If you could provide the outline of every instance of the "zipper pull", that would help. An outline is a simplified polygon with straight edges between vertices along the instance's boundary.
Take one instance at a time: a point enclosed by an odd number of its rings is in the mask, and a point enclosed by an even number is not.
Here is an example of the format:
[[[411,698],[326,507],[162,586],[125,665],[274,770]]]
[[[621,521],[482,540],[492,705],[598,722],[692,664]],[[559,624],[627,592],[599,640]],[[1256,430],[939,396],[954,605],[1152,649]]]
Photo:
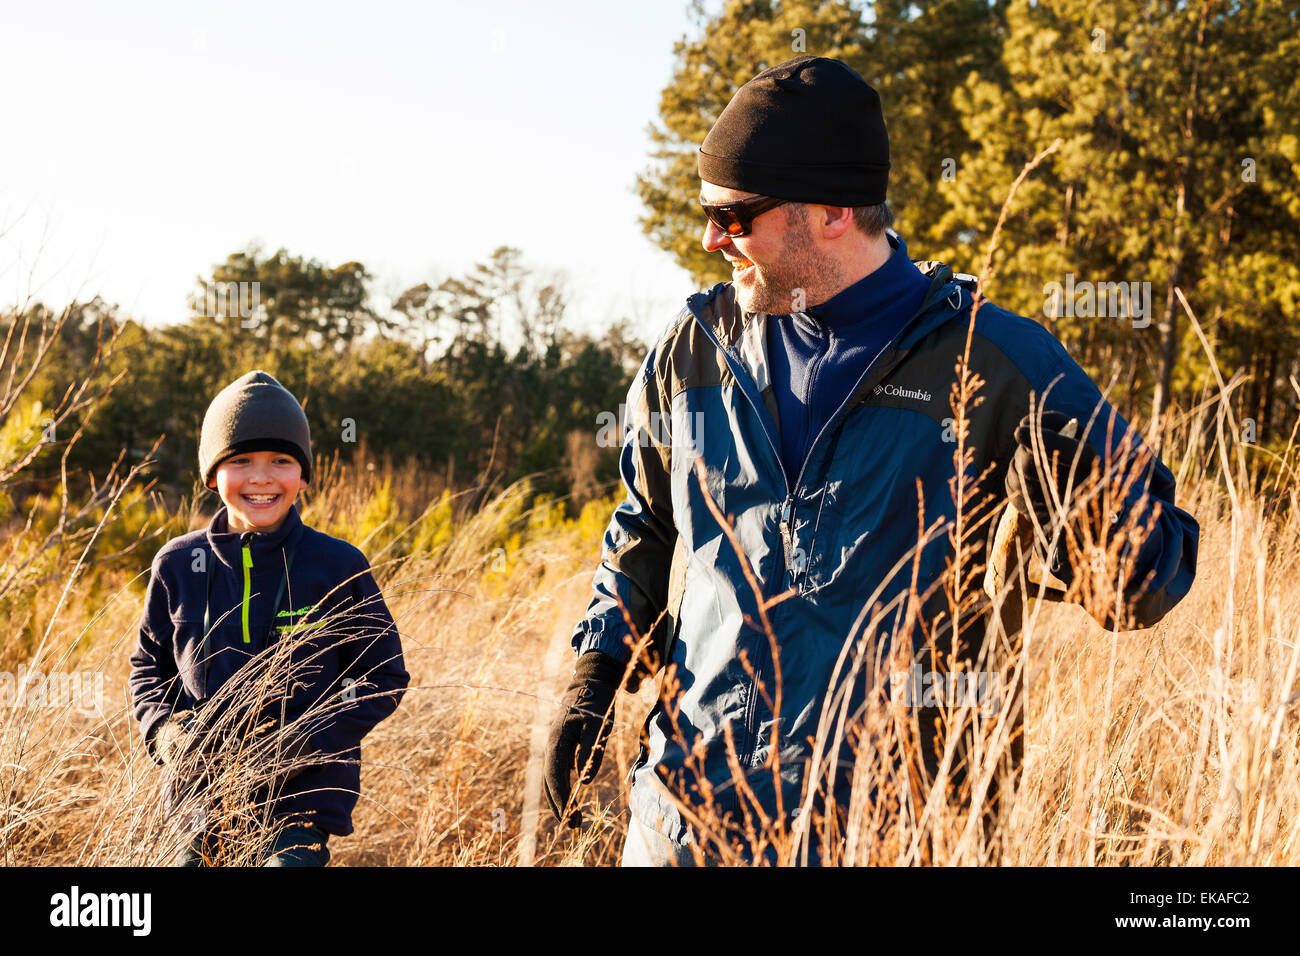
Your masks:
[[[782,506],[779,526],[783,544],[783,557],[785,569],[789,571],[792,548],[790,525],[793,503],[793,497],[787,497]]]
[[[244,589],[241,610],[241,617],[243,640],[245,644],[251,643],[251,638],[249,620],[249,607],[251,592],[251,579],[250,572],[253,566],[251,551],[251,544],[252,532],[246,532],[242,539],[242,560]]]

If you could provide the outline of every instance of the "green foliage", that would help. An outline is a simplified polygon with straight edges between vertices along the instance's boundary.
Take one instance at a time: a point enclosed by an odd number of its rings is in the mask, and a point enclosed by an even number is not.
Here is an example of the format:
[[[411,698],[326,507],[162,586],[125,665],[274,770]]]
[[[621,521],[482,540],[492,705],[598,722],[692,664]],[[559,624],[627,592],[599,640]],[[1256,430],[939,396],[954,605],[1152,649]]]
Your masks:
[[[372,494],[365,506],[356,525],[347,531],[347,536],[368,550],[377,550],[391,542],[402,526],[400,511],[392,491],[391,482],[385,480]]]
[[[162,543],[187,531],[186,521],[182,512],[169,510],[159,501],[137,486],[128,490],[119,500],[110,519],[105,524],[99,536],[95,553],[99,555],[114,555],[124,552],[137,540],[146,539],[152,542],[152,547],[146,545],[136,557],[136,564],[147,561]],[[101,507],[92,512],[92,520],[97,522],[105,517],[105,509]],[[138,583],[141,592],[146,582],[142,579]]]
[[[251,337],[272,352],[290,342],[302,341],[318,348],[346,347],[379,320],[368,304],[368,273],[360,263],[350,262],[330,268],[317,261],[291,256],[283,248],[266,258],[256,246],[227,257],[226,262],[216,267],[210,279],[201,279],[192,303],[197,315],[221,329],[228,344]]]
[[[77,377],[94,353],[96,324],[103,319],[125,326],[122,347],[102,377],[125,373],[121,382],[90,418],[76,415],[66,423],[64,438],[85,427],[68,460],[78,482],[86,483],[122,454],[126,467],[140,462],[161,437],[150,474],[173,500],[197,490],[197,450],[204,412],[217,391],[252,368],[266,369],[304,402],[318,463],[336,455],[347,462],[361,449],[393,462],[416,461],[437,485],[509,483],[527,474],[541,473],[538,488],[568,494],[575,479],[566,472],[566,439],[572,431],[587,436],[594,449],[597,413],[618,408],[644,347],[630,338],[626,322],[616,320],[599,339],[564,329],[566,301],[558,279],[539,276],[525,266],[518,250],[503,246],[467,275],[417,286],[398,297],[390,314],[381,318],[367,303],[364,268],[353,262],[332,268],[280,252],[264,260],[255,250],[232,255],[199,285],[200,297],[217,282],[258,281],[262,284],[261,312],[251,328],[242,328],[237,316],[220,319],[204,316],[154,330],[120,319],[115,308],[98,300],[74,308],[60,344],[34,384],[33,399],[50,408]],[[0,452],[20,454],[40,409],[30,404],[12,414],[0,432]],[[595,478],[608,481],[617,477],[616,453],[597,448]],[[46,453],[32,470],[38,482],[57,476],[57,457]],[[358,337],[367,326],[388,335]]]
[[[623,499],[619,494],[600,499],[593,499],[585,503],[579,515],[573,522],[573,532],[579,540],[587,542],[598,550],[599,542],[607,527],[614,511]]]
[[[41,401],[29,398],[21,401],[0,426],[0,470],[6,471],[16,462],[42,441],[42,421],[44,414],[44,406]],[[7,517],[10,512],[5,509],[3,517]],[[0,501],[0,510],[5,506]]]
[[[641,221],[645,232],[703,285],[711,285],[730,276],[720,256],[704,252],[699,240],[705,224],[698,206],[697,148],[737,88],[756,73],[800,54],[794,47],[805,44],[805,52],[839,58],[856,66],[862,65],[862,25],[859,5],[815,0],[728,0],[718,15],[709,20],[702,0],[695,0],[691,7],[703,33],[696,39],[681,38],[674,46],[676,61],[673,81],[662,91],[659,124],[650,125],[652,167],[636,180],[646,213]]]
[[[723,262],[701,249],[694,152],[737,87],[759,71],[792,55],[791,29],[806,28],[806,52],[844,59],[880,91],[891,140],[890,201],[913,258],[946,260],[957,271],[978,272],[1008,190],[1026,162],[1058,137],[1063,145],[1023,183],[1003,229],[988,292],[992,302],[1046,322],[1098,382],[1116,384],[1111,399],[1128,415],[1194,402],[1210,380],[1203,352],[1172,292],[1181,287],[1218,350],[1220,364],[1250,378],[1238,395],[1241,416],[1256,418],[1264,441],[1284,435],[1296,417],[1290,378],[1300,379],[1300,332],[1294,321],[1300,273],[1283,240],[1300,238],[1300,16],[1283,0],[1124,3],[1087,0],[880,0],[866,5],[730,0],[712,17],[697,4],[698,33],[677,43],[674,76],[662,95],[650,170],[639,181],[647,234],[705,284],[726,279]],[[1046,285],[1072,275],[1081,281],[1150,283],[1149,326],[1116,317],[1045,315]]]
[[[439,499],[427,509],[419,519],[413,534],[411,549],[413,553],[424,553],[436,551],[449,543],[454,532],[455,523],[454,502],[450,491],[445,489]]]

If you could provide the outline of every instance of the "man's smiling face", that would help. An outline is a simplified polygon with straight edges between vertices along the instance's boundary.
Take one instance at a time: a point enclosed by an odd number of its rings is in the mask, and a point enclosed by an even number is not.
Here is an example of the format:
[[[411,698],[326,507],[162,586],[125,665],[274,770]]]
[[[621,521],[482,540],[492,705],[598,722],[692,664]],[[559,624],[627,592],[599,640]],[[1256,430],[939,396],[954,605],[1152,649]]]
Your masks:
[[[708,252],[720,251],[732,266],[732,282],[739,305],[746,311],[785,314],[807,305],[815,305],[823,299],[813,298],[838,278],[836,263],[820,254],[809,223],[809,210],[795,202],[762,213],[754,219],[750,235],[730,238],[706,217],[702,245]],[[751,198],[754,194],[702,181],[700,194],[705,202],[722,203]]]
[[[298,495],[308,484],[302,478],[302,467],[295,458],[281,452],[255,451],[235,455],[221,462],[210,485],[215,487],[227,509],[228,529],[233,532],[270,532],[279,528]]]

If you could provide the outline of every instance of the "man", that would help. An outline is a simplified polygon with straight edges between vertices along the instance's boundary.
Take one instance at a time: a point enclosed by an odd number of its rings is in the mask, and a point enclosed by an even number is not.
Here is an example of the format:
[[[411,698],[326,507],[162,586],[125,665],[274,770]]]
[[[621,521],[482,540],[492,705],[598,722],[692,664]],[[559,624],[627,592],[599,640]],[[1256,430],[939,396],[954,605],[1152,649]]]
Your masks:
[[[912,263],[885,204],[890,152],[879,97],[861,77],[839,61],[805,55],[760,73],[738,91],[706,138],[698,156],[707,250],[721,252],[732,265],[732,281],[693,296],[648,354],[628,392],[630,426],[620,457],[627,496],[608,526],[591,602],[574,635],[577,669],[551,733],[545,786],[554,811],[573,824],[571,774],[594,775],[626,672],[665,672],[631,777],[631,815],[624,864],[681,865],[703,860],[814,862],[841,859],[845,833],[865,820],[884,837],[901,814],[921,817],[931,787],[957,786],[959,800],[997,806],[997,788],[971,729],[978,721],[949,694],[918,698],[921,681],[888,682],[890,671],[927,675],[924,691],[950,687],[976,671],[1015,683],[1015,653],[996,659],[997,611],[980,587],[998,513],[1009,499],[1036,537],[1035,551],[1094,617],[1106,625],[1149,627],[1183,597],[1194,578],[1198,526],[1174,504],[1174,481],[1043,326],[984,302],[970,323],[974,282],[937,262]],[[1019,765],[1021,712],[981,725],[985,744],[1003,732],[1000,759]],[[912,739],[877,720],[883,700],[908,707]],[[1013,687],[1003,698],[977,700],[985,717],[1019,696]],[[961,409],[951,399],[963,379],[971,393]]]

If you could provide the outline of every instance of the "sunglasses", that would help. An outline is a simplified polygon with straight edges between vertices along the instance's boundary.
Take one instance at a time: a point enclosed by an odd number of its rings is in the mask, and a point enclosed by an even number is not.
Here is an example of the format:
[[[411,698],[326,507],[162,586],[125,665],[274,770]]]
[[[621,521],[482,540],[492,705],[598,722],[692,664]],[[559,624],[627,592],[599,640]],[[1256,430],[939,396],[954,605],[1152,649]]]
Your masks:
[[[699,201],[707,217],[722,233],[730,238],[744,237],[750,234],[754,220],[763,213],[790,202],[790,200],[759,196],[725,203],[707,203],[701,194]]]

